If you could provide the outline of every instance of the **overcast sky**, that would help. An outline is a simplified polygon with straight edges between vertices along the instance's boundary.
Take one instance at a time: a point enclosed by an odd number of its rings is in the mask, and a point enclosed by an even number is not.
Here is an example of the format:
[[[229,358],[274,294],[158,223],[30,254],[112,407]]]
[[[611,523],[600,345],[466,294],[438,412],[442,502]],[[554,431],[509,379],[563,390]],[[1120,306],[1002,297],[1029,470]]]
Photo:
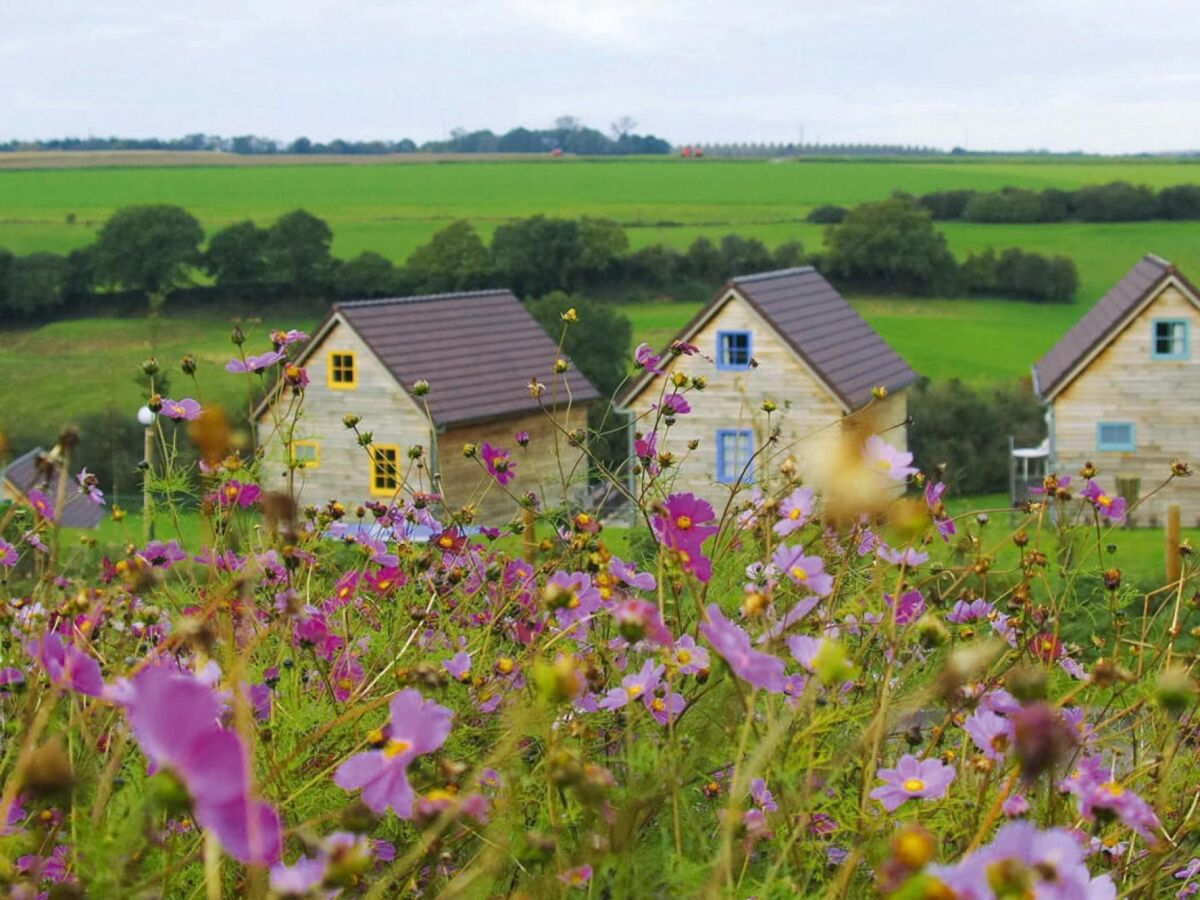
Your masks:
[[[207,0],[0,0],[0,138],[46,138],[66,135],[177,136],[191,132],[315,138],[439,138],[454,128],[548,127],[557,115],[570,114],[603,129],[621,115],[674,142],[792,141],[875,142],[997,149],[1045,148],[1112,152],[1200,149],[1200,21],[1195,0],[895,0],[687,0]]]

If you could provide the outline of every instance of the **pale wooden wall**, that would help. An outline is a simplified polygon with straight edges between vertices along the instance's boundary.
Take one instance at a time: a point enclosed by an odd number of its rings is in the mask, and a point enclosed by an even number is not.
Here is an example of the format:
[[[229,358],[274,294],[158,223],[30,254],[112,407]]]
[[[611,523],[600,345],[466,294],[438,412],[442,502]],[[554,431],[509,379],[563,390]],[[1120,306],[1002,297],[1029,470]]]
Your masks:
[[[1097,481],[1105,490],[1115,491],[1115,475],[1141,477],[1143,494],[1155,489],[1168,477],[1171,459],[1197,460],[1200,443],[1200,312],[1174,285],[1168,285],[1054,400],[1056,470],[1073,474],[1089,459],[1100,469]],[[1178,480],[1133,513],[1138,524],[1164,523],[1167,504],[1181,504],[1185,524],[1200,523],[1200,477]],[[1187,319],[1190,323],[1190,358],[1185,360],[1156,360],[1151,357],[1152,321],[1157,318]],[[1130,453],[1097,450],[1097,423],[1103,421],[1135,423],[1136,450]]]
[[[718,506],[729,498],[729,486],[716,482],[716,432],[723,428],[753,429],[756,449],[767,435],[767,415],[760,409],[764,400],[773,400],[778,408],[770,420],[782,428],[782,437],[756,472],[775,471],[790,456],[802,477],[820,488],[817,461],[827,455],[844,417],[840,404],[818,381],[777,333],[738,295],[732,292],[717,312],[691,339],[705,356],[716,359],[717,332],[725,330],[749,330],[752,334],[752,355],[759,365],[747,371],[722,371],[711,361],[698,356],[680,357],[670,364],[669,372],[677,368],[690,376],[703,374],[709,382],[705,391],[686,393],[693,412],[678,418],[663,438],[660,427],[659,450],[670,450],[681,463],[673,490],[694,492]],[[903,422],[908,412],[905,392],[898,392],[873,407],[867,415],[878,431]],[[655,419],[649,408],[658,401],[665,376],[653,379],[630,405],[640,417],[638,430],[649,431]],[[901,448],[907,447],[906,431],[902,426],[885,432],[886,440]],[[690,440],[699,441],[696,450],[688,452],[687,445]]]
[[[321,505],[334,498],[351,508],[367,499],[386,500],[370,493],[370,466],[367,452],[357,444],[355,433],[343,426],[343,417],[350,412],[361,417],[360,430],[372,432],[374,443],[398,445],[400,473],[412,473],[406,451],[415,444],[423,447],[426,461],[437,458],[448,505],[454,509],[480,498],[483,485],[477,463],[462,458],[463,444],[488,442],[507,449],[517,464],[516,477],[509,487],[515,495],[535,489],[553,504],[561,499],[558,468],[554,458],[553,428],[542,412],[527,413],[488,422],[454,427],[437,436],[431,445],[430,428],[423,409],[397,382],[354,331],[338,320],[306,362],[309,381],[295,438],[320,442],[319,466],[295,470],[295,483],[299,503]],[[264,441],[263,482],[280,490],[286,485],[286,456],[281,436],[273,432],[269,412],[259,420],[260,440]],[[355,354],[358,380],[354,389],[337,390],[327,387],[327,358],[330,351],[350,351]],[[479,507],[478,522],[488,525],[505,521],[517,511],[513,501],[496,487],[490,488]],[[559,439],[563,462],[567,472],[583,453]],[[573,427],[586,426],[586,408],[576,407],[564,424]],[[516,445],[514,433],[523,430],[531,434],[530,446],[523,450]],[[586,464],[576,467],[576,489],[586,481]],[[427,471],[422,482],[409,485],[414,489],[431,490]],[[287,393],[281,403],[286,409]]]

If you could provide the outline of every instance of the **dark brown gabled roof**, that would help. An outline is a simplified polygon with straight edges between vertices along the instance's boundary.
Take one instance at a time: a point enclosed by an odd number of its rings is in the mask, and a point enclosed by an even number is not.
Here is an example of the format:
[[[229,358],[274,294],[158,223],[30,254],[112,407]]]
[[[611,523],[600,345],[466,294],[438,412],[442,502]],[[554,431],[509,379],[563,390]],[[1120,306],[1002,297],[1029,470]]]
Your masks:
[[[37,464],[38,457],[45,453],[41,448],[35,448],[15,460],[0,473],[1,478],[23,497],[32,489],[42,490],[51,504],[55,503],[60,475],[58,469],[48,483]],[[66,485],[63,506],[58,520],[59,524],[66,527],[92,529],[107,515],[107,509],[88,500],[79,490],[72,479]]]
[[[1132,268],[1033,366],[1034,386],[1040,398],[1049,399],[1066,386],[1072,373],[1083,360],[1097,348],[1107,343],[1131,314],[1172,275],[1179,277],[1171,263],[1148,253]]]
[[[366,343],[406,391],[418,380],[429,381],[430,390],[426,398],[436,426],[447,426],[538,410],[539,402],[527,390],[531,377],[548,386],[543,399],[549,404],[557,379],[557,402],[566,403],[568,389],[574,403],[598,400],[600,392],[574,367],[564,375],[552,375],[558,348],[516,297],[507,289],[339,303],[333,309]]]
[[[687,340],[704,324],[732,289],[736,291],[782,338],[847,410],[857,409],[870,401],[873,387],[885,385],[891,392],[912,384],[919,376],[811,265],[797,268],[742,276],[732,279],[681,332],[677,339]],[[648,381],[644,378],[626,393],[626,401],[632,401]]]

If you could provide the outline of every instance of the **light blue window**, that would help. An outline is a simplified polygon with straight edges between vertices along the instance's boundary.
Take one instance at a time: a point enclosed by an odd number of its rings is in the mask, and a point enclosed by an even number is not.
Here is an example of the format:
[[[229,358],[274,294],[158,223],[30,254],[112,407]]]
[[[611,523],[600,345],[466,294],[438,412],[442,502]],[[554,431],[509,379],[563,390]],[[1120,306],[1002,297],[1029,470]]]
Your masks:
[[[1097,425],[1097,449],[1101,451],[1134,451],[1136,446],[1135,437],[1135,427],[1133,423],[1123,422],[1102,422]]]
[[[741,479],[748,482],[752,480],[752,471],[746,468],[753,454],[753,439],[751,430],[729,429],[718,429],[716,437],[717,461],[716,480],[722,483],[733,483]]]
[[[744,370],[749,368],[751,357],[751,333],[747,331],[719,331],[717,335],[717,352],[716,356],[717,368],[721,370]]]
[[[1177,319],[1155,319],[1152,323],[1152,358],[1158,360],[1184,360],[1189,358],[1189,324],[1187,320]]]

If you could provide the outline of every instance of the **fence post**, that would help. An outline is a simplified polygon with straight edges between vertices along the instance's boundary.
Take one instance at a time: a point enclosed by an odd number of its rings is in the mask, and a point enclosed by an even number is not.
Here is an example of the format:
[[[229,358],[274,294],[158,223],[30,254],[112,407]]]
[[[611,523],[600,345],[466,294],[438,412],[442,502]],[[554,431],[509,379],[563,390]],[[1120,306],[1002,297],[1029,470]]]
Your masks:
[[[528,507],[523,507],[522,512],[523,527],[522,536],[522,555],[524,560],[531,565],[534,561],[537,543],[536,538],[536,527],[534,511]]]
[[[1179,505],[1173,504],[1168,506],[1165,537],[1166,573],[1166,584],[1172,584],[1178,581],[1181,576],[1181,559],[1179,550],[1181,538],[1181,509]]]

